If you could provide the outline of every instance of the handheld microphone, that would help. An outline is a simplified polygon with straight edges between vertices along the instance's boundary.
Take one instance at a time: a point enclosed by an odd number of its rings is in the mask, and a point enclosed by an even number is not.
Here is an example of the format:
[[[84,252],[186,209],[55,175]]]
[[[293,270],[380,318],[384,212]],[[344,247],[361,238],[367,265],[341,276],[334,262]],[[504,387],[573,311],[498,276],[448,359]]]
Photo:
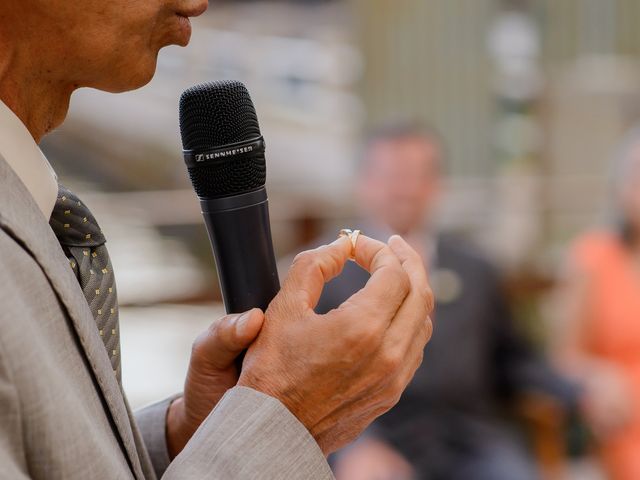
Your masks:
[[[226,313],[239,313],[256,307],[265,310],[280,288],[272,242],[266,188],[265,144],[261,134],[255,109],[246,87],[238,81],[218,81],[194,86],[184,91],[180,99],[179,115],[184,158],[192,184],[198,196],[215,259]]]

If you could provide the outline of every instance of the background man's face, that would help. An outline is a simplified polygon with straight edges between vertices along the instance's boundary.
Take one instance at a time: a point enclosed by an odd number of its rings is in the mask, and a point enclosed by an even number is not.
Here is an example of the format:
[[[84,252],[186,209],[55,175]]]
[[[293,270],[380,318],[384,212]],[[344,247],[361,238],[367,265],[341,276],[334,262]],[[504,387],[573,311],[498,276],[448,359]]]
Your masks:
[[[127,90],[144,85],[151,79],[155,71],[157,54],[162,47],[172,44],[185,45],[189,42],[190,28],[186,17],[201,13],[207,7],[207,0],[84,0],[80,1],[58,0],[1,0],[11,2],[10,8],[14,9],[26,23],[23,29],[31,35],[30,42],[36,42],[42,51],[37,59],[40,67],[61,69],[65,66],[75,86],[87,86],[113,92]],[[42,65],[44,58],[49,59],[53,65]]]
[[[440,191],[440,153],[437,145],[421,137],[407,137],[395,139],[375,141],[369,148],[358,190],[359,197],[362,207],[369,216],[375,220],[383,223],[397,233],[404,234],[421,226],[437,202]]]

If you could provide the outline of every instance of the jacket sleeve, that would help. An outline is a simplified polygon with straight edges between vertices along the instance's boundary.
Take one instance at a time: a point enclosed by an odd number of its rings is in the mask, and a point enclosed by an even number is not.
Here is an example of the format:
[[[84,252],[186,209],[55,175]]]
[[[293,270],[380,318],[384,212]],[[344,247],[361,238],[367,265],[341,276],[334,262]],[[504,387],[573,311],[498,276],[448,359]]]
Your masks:
[[[184,449],[169,466],[162,479],[167,480],[218,479],[237,480],[253,478],[268,479],[333,480],[333,475],[320,448],[305,427],[276,399],[246,387],[235,387],[228,392],[196,432]]]
[[[26,456],[23,448],[24,442],[22,434],[22,422],[20,414],[20,404],[16,387],[10,378],[10,374],[2,356],[4,349],[0,341],[0,478],[20,480],[29,478],[26,462]]]
[[[181,395],[175,395],[166,399],[136,411],[134,414],[137,426],[139,430],[147,450],[157,478],[161,478],[168,466],[170,462],[166,440],[166,418],[169,407],[172,401]]]

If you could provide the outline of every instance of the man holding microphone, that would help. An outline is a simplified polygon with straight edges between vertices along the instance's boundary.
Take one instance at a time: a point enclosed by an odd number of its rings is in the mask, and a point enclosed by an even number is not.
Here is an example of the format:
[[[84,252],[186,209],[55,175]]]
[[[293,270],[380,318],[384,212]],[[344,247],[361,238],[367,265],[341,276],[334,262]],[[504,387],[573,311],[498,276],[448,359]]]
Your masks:
[[[87,205],[59,184],[37,143],[64,120],[73,91],[84,86],[116,93],[141,87],[153,77],[159,49],[170,44],[187,45],[190,35],[189,17],[200,15],[208,5],[204,0],[87,0],[2,0],[0,10],[0,306],[0,479],[87,479],[333,478],[324,457],[354,439],[369,423],[394,405],[420,364],[425,343],[430,339],[433,300],[420,257],[397,235],[386,244],[361,235],[354,246],[348,237],[297,256],[281,290],[265,313],[256,310],[219,319],[196,340],[183,393],[133,415],[121,390],[117,294],[105,239]],[[372,275],[365,287],[333,311],[321,316],[313,312],[325,282],[337,275],[351,257]],[[248,347],[240,378],[233,360]]]

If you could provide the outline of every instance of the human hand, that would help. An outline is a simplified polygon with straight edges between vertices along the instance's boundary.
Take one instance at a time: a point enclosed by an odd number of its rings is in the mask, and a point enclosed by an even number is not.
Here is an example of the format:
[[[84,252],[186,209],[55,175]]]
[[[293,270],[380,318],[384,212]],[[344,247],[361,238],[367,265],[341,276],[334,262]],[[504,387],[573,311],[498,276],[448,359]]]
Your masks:
[[[193,345],[189,368],[185,383],[183,396],[173,401],[167,414],[167,443],[171,459],[175,457],[183,448],[202,422],[209,414],[228,389],[236,385],[238,378],[238,372],[235,360],[256,338],[262,327],[264,316],[262,310],[254,309],[242,314],[230,314],[216,321],[204,332],[198,336]]]
[[[371,272],[371,277],[364,288],[335,309],[324,315],[317,315],[313,310],[319,299],[324,283],[339,274],[351,254],[352,246],[349,238],[341,238],[331,244],[297,255],[281,290],[267,309],[265,322],[259,337],[247,352],[238,384],[263,392],[281,401],[306,427],[326,454],[336,450],[357,437],[373,420],[396,404],[422,360],[424,346],[431,336],[432,326],[429,316],[433,308],[433,299],[421,257],[399,236],[390,237],[389,245],[360,235],[355,250],[355,259],[359,265]]]
[[[364,438],[340,453],[335,466],[335,474],[336,480],[410,480],[415,478],[415,473],[412,467],[401,454],[385,442],[374,438]]]
[[[630,421],[633,414],[633,398],[628,384],[625,379],[615,367],[599,362],[596,366],[594,361],[590,375],[585,377],[583,398],[581,404],[584,415],[595,436],[602,439],[614,434],[622,428]]]

